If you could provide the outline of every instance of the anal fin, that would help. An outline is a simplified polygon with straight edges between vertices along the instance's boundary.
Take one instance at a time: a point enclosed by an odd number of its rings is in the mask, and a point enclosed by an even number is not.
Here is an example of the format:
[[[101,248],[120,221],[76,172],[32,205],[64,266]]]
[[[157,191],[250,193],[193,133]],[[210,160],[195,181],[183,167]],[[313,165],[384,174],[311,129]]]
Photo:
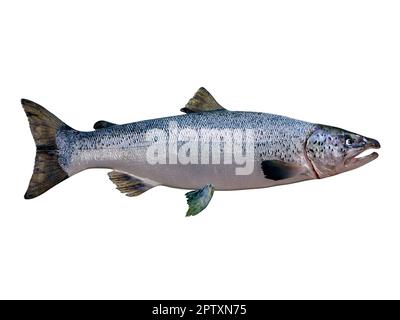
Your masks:
[[[126,195],[126,196],[131,197],[137,196],[154,187],[157,184],[151,184],[126,173],[114,170],[108,173],[110,180],[116,185],[118,190]]]
[[[197,190],[186,193],[187,202],[189,206],[186,216],[192,216],[196,215],[206,208],[210,201],[213,195],[214,191],[214,187],[211,183]]]

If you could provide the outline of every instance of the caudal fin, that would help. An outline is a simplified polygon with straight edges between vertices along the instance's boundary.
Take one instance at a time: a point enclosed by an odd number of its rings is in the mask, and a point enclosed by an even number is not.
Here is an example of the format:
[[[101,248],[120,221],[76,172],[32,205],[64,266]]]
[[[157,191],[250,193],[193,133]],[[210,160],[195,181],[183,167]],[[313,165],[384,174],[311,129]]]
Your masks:
[[[56,136],[59,129],[71,129],[67,125],[51,113],[41,106],[29,100],[22,99],[21,102],[28,119],[31,131],[37,148],[34,169],[28,188],[24,197],[28,199],[34,198],[42,194],[62,181],[68,178],[68,175],[61,167],[58,160],[58,149],[56,143]]]

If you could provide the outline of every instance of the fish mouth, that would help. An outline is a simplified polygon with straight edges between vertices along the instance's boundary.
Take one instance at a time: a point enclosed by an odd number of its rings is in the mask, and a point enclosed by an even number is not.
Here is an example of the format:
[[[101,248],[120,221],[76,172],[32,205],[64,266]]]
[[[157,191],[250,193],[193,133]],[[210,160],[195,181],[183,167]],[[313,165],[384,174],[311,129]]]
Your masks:
[[[362,147],[351,157],[347,159],[346,159],[344,164],[346,168],[351,169],[357,168],[362,166],[378,158],[379,154],[377,152],[373,152],[369,154],[363,155],[364,154],[368,151],[372,149],[380,149],[381,147],[380,143],[377,140],[368,138],[364,138],[365,143],[363,147]]]

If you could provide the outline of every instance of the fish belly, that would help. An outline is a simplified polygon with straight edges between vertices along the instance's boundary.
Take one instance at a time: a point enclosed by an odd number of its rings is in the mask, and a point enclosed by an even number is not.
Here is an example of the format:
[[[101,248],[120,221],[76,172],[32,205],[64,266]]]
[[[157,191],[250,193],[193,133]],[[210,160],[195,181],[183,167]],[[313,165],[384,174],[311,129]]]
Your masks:
[[[303,176],[299,176],[282,181],[275,181],[266,179],[261,168],[261,160],[256,160],[252,163],[253,169],[249,174],[242,175],[237,173],[238,168],[243,168],[243,165],[231,164],[173,164],[169,163],[165,164],[149,164],[144,151],[140,152],[136,151],[129,154],[125,154],[121,157],[122,152],[115,152],[115,158],[111,160],[110,155],[102,157],[98,154],[92,158],[98,159],[91,162],[87,167],[102,168],[107,168],[127,173],[139,179],[151,181],[155,185],[162,185],[175,188],[186,189],[196,189],[208,184],[213,184],[216,190],[235,190],[261,188],[293,183],[309,179],[311,177]]]
[[[282,181],[275,181],[266,179],[263,174],[260,166],[254,169],[252,173],[248,175],[236,175],[236,166],[223,164],[217,165],[212,164],[206,165],[195,164],[183,165],[175,164],[177,165],[154,165],[150,167],[146,166],[140,167],[140,166],[121,168],[124,171],[133,175],[139,178],[146,178],[157,182],[157,184],[175,188],[186,189],[197,189],[209,184],[213,184],[216,190],[237,190],[263,188],[284,184],[288,184],[309,179],[307,176],[300,176]]]

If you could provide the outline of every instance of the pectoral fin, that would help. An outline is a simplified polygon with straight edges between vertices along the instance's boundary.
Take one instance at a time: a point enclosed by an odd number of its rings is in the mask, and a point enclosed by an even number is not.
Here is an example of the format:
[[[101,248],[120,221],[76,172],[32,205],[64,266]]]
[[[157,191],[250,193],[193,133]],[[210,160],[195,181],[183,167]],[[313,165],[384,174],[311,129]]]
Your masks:
[[[196,215],[206,208],[210,201],[213,195],[214,191],[214,187],[211,183],[197,190],[186,193],[187,202],[189,206],[186,216],[192,216]]]
[[[227,110],[221,106],[206,89],[202,87],[195,94],[189,101],[184,108],[181,109],[182,112],[189,113],[202,112],[220,110]]]
[[[137,196],[152,188],[158,184],[154,183],[151,183],[147,181],[146,182],[131,175],[122,172],[116,171],[112,171],[108,173],[110,179],[117,187],[120,192],[125,193],[129,197]]]
[[[289,163],[283,161],[275,160],[264,160],[261,165],[265,178],[276,181],[290,178],[300,174],[304,171],[302,167],[295,164]]]

